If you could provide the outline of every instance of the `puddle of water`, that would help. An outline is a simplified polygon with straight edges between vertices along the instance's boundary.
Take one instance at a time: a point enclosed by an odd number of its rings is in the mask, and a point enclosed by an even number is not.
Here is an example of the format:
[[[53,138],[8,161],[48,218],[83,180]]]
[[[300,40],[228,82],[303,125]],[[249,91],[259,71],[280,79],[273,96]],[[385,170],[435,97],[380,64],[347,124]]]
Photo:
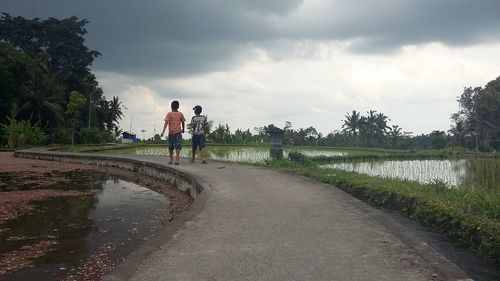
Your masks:
[[[123,257],[130,253],[157,230],[166,225],[168,221],[169,200],[164,196],[139,185],[118,179],[113,179],[103,174],[71,174],[72,182],[51,187],[68,190],[97,190],[93,195],[76,197],[59,197],[34,203],[37,207],[29,213],[3,224],[2,228],[7,230],[0,232],[0,255],[27,246],[35,244],[41,241],[57,241],[54,250],[36,260],[31,266],[5,276],[7,280],[56,280],[63,279],[69,273],[76,269],[101,246],[110,243],[116,244],[116,250],[109,254],[116,257]]]

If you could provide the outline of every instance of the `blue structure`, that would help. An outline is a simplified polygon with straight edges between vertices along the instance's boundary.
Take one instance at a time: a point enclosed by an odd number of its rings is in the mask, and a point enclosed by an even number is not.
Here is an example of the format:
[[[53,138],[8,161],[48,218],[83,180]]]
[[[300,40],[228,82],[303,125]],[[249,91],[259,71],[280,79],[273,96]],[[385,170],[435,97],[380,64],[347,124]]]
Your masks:
[[[137,143],[139,140],[136,135],[128,132],[123,132],[122,135],[122,143]]]

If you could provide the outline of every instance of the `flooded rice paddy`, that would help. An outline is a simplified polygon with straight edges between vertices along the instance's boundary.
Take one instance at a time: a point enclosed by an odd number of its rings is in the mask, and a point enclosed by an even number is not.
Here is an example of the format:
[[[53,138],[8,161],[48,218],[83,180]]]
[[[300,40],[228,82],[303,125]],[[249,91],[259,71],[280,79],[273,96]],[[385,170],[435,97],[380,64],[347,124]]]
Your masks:
[[[372,176],[403,179],[427,183],[437,180],[444,182],[451,186],[470,186],[500,191],[500,159],[490,158],[467,159],[403,160],[376,160],[358,161],[336,162],[320,166],[326,169],[338,169],[360,173]],[[264,146],[207,146],[207,159],[235,162],[257,163],[269,159],[269,148]],[[319,156],[349,156],[345,150],[314,147],[296,147],[290,148],[284,147],[284,155],[285,159],[290,151],[296,151],[312,157]],[[124,149],[105,152],[120,154],[124,153],[142,155],[153,155],[168,156],[168,150],[166,146],[151,146]],[[182,152],[182,156],[191,157],[190,147],[185,146]]]
[[[270,158],[269,151],[269,147],[251,146],[209,146],[207,149],[207,158],[212,160],[253,163],[260,162]],[[317,148],[284,148],[284,157],[286,158],[291,151],[297,151],[308,156],[344,156],[348,154],[338,150],[323,148],[325,149]],[[106,151],[106,153],[127,153],[139,155],[161,155],[165,156],[168,155],[168,150],[166,146],[152,146],[150,147],[139,147],[135,148],[111,151]],[[182,156],[187,157],[191,157],[191,147],[185,146],[182,151]]]
[[[0,225],[0,280],[81,280],[85,274],[87,280],[98,280],[101,275],[120,262],[143,242],[168,223],[169,198],[146,188],[130,182],[114,178],[102,173],[80,172],[68,174],[70,181],[45,187],[46,190],[62,190],[83,192],[81,196],[59,196],[40,201],[33,201],[28,204],[35,206],[24,214]],[[26,186],[15,187],[11,184],[3,187],[0,193],[9,192],[29,192]],[[12,267],[23,265],[21,269]],[[9,177],[3,174],[4,179]]]
[[[500,159],[452,159],[448,160],[415,160],[383,161],[369,161],[355,162],[333,163],[320,166],[326,169],[337,169],[365,174],[367,175],[391,178],[396,178],[417,181],[421,183],[429,183],[437,180],[445,182],[451,186],[472,186],[500,191]]]

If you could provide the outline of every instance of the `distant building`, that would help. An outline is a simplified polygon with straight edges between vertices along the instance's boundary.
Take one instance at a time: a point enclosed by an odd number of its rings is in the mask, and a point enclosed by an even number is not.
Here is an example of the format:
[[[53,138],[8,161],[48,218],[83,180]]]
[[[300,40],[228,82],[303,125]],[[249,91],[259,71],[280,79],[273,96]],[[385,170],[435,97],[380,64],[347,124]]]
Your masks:
[[[409,138],[413,136],[413,132],[408,131],[404,131],[403,134],[404,137],[408,137]]]
[[[139,141],[139,140],[136,135],[136,134],[131,133],[127,132],[123,132],[122,135],[122,143],[135,143]]]

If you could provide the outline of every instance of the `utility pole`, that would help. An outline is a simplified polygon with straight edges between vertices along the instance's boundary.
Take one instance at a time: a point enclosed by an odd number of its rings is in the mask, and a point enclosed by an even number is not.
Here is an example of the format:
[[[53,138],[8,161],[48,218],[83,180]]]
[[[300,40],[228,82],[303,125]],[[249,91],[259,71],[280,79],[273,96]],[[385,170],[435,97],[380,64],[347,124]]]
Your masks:
[[[89,110],[88,125],[88,130],[90,129],[91,119],[91,102],[92,94],[93,90],[89,92]]]
[[[133,117],[131,114],[130,127],[129,132],[132,133],[132,123]]]

